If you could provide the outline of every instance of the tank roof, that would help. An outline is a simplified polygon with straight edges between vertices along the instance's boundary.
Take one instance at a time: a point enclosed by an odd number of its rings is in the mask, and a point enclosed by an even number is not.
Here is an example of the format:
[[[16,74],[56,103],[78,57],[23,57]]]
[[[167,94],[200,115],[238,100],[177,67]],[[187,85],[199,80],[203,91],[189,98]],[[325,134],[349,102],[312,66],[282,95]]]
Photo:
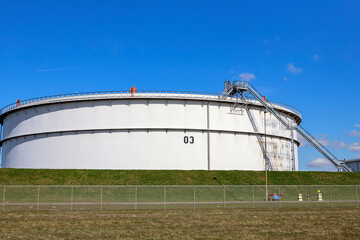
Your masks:
[[[137,93],[132,93],[128,90],[126,91],[109,91],[93,92],[75,93],[55,95],[35,98],[15,102],[4,107],[0,111],[0,122],[2,122],[6,115],[11,112],[22,109],[37,106],[49,104],[83,101],[111,100],[120,99],[168,99],[191,100],[204,100],[216,102],[223,102],[244,103],[261,106],[261,104],[255,99],[250,98],[242,99],[234,97],[228,97],[223,100],[219,99],[219,93],[190,92],[184,91],[170,91],[148,90],[137,90]],[[268,101],[275,106],[277,110],[288,113],[295,118],[297,123],[300,124],[302,116],[299,110],[289,105],[273,101]]]
[[[360,162],[360,158],[358,158],[354,159],[347,160],[344,162]]]

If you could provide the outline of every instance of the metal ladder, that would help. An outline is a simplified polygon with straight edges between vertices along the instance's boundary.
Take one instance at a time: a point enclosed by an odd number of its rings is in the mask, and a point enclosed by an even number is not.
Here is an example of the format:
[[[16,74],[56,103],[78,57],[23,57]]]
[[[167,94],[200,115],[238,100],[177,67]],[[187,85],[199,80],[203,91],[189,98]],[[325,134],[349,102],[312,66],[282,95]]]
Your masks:
[[[264,145],[262,144],[262,140],[259,134],[256,134],[257,140],[260,146],[261,150],[263,154],[264,159],[266,159],[268,170],[273,170],[272,164],[270,160],[265,151]],[[252,113],[251,112],[249,108],[250,107],[246,107],[246,111],[251,123],[255,133],[258,133],[259,133],[258,128]]]
[[[227,89],[227,91],[220,95],[220,99],[224,99],[228,96],[234,92],[241,92],[248,91],[252,95],[271,113],[288,129],[294,129],[316,149],[327,159],[339,170],[343,169],[342,170],[346,172],[352,172],[352,169],[346,165],[344,161],[339,160],[324,146],[314,137],[303,128],[300,126],[293,126],[275,110],[275,108],[269,101],[263,100],[263,96],[248,82],[244,81],[236,81],[229,85],[228,83],[228,88],[232,87],[234,90]]]

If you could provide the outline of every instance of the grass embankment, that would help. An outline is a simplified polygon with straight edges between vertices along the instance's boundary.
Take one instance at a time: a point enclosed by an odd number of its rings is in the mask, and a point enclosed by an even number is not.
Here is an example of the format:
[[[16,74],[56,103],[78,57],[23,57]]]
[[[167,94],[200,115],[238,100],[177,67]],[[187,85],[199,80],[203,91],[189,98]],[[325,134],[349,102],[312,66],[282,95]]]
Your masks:
[[[0,231],[1,239],[322,239],[360,239],[360,210],[354,208],[350,209],[342,208],[326,208],[322,209],[237,209],[225,210],[221,209],[209,210],[157,211],[95,212],[73,212],[5,213],[0,215]]]
[[[265,174],[261,171],[210,171],[194,170],[190,171],[170,170],[72,170],[29,169],[28,169],[0,169],[0,185],[217,185],[221,184],[228,185],[263,185],[265,182]],[[354,173],[320,172],[268,172],[268,185],[356,185],[360,184],[360,172]]]

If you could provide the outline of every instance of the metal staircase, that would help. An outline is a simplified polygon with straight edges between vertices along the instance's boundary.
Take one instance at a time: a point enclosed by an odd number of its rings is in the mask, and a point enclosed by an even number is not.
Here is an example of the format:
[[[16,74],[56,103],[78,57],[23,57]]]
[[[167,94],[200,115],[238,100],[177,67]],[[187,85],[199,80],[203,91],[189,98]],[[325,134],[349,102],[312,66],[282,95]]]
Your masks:
[[[267,155],[263,144],[260,135],[257,134],[256,136],[262,152],[263,153],[263,157],[266,158],[267,166],[268,170],[273,170],[272,164],[268,156]],[[246,111],[251,123],[254,130],[254,132],[259,133],[257,125],[253,116],[253,115],[248,107],[247,106]]]
[[[294,129],[327,159],[339,170],[342,170],[346,172],[352,172],[352,169],[346,165],[344,161],[339,160],[324,146],[314,137],[303,128],[301,126],[293,125],[286,119],[280,115],[273,105],[264,98],[249,82],[241,81],[236,81],[232,82],[227,82],[224,89],[219,96],[220,99],[224,99],[229,96],[232,96],[237,93],[243,94],[243,92],[248,92],[258,101],[272,114],[288,129]]]

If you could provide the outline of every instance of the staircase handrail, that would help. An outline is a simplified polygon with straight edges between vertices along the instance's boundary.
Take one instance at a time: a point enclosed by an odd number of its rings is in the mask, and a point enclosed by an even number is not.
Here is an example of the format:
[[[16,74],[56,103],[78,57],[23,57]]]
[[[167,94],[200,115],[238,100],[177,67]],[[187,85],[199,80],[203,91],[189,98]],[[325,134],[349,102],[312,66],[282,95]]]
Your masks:
[[[238,89],[243,91],[247,90],[268,110],[286,127],[290,129],[294,129],[302,136],[313,146],[337,168],[341,168],[345,171],[352,172],[351,168],[346,165],[345,162],[340,161],[324,146],[314,137],[309,133],[302,127],[298,126],[293,127],[276,111],[274,107],[270,102],[266,100],[264,101],[262,96],[260,92],[253,87],[249,82],[243,81],[235,81],[234,84]]]

